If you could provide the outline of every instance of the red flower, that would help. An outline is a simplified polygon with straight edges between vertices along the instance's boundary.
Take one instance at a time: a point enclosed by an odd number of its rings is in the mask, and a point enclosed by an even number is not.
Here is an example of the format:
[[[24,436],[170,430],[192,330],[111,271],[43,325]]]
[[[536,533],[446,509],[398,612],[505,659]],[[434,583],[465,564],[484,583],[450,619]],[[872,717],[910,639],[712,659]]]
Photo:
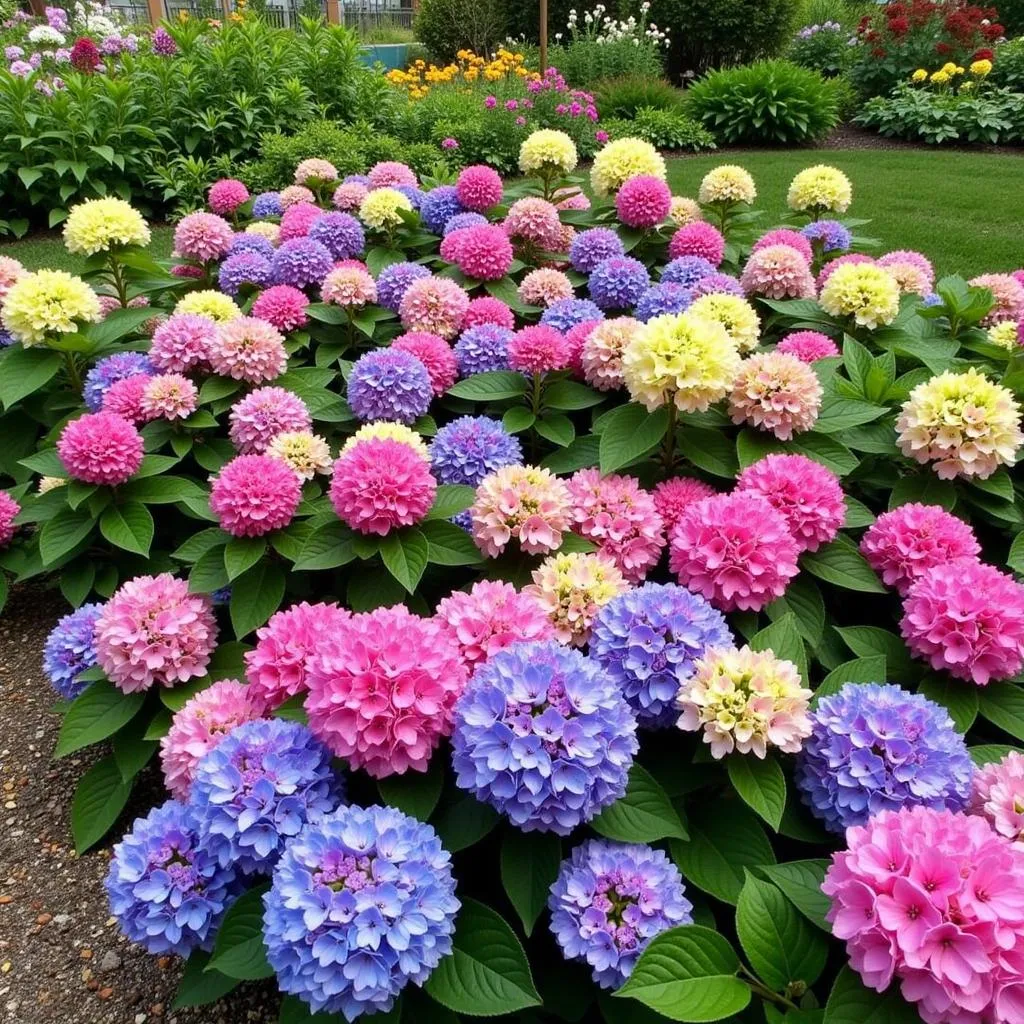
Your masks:
[[[993,60],[995,55],[993,49],[981,48],[974,53],[971,59],[972,61],[989,60],[989,61]]]
[[[87,37],[80,37],[73,44],[70,55],[70,63],[78,70],[87,74],[93,73],[102,63],[100,52],[92,40]]]
[[[944,42],[940,42],[935,45],[936,53],[943,56],[947,56],[953,52],[953,47],[949,44]]]
[[[871,50],[874,57],[882,58],[886,56],[886,50],[881,47],[875,47]]]
[[[902,17],[892,18],[889,21],[889,28],[893,35],[900,37],[907,34],[910,28],[910,23],[908,17],[900,16]]]

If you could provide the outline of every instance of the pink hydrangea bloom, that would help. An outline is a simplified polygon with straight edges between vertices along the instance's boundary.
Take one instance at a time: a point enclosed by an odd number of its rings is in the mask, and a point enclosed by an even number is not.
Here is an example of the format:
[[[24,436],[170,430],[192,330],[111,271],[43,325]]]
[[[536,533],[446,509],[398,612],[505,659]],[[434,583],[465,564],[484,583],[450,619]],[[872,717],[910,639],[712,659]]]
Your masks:
[[[987,289],[992,293],[995,303],[992,309],[982,321],[984,327],[1006,320],[1017,321],[1024,317],[1024,287],[1011,274],[983,274],[971,279],[968,283],[974,286]]]
[[[257,646],[245,654],[246,676],[248,680],[250,701],[264,713],[274,710],[292,697],[306,692],[309,661],[320,645],[348,620],[350,613],[333,603],[315,603],[300,602],[274,614],[266,625],[257,629]]]
[[[147,374],[136,374],[130,377],[119,380],[113,383],[104,394],[101,408],[103,412],[115,414],[136,425],[144,422],[149,418],[143,407],[143,399],[146,388],[153,378]]]
[[[1024,1010],[1021,965],[1024,960],[1024,850],[995,832],[984,818],[917,806],[879,814],[846,832],[847,849],[835,854],[821,889],[832,903],[826,916],[836,937],[846,942],[850,963],[867,987],[884,992],[896,979],[904,999],[914,1004],[926,1024],[973,1024],[1020,1021]]]
[[[472,279],[488,281],[499,280],[507,274],[513,259],[513,249],[508,237],[500,227],[488,224],[469,227],[454,233],[460,235],[454,261],[464,275]]]
[[[406,164],[396,161],[383,161],[375,164],[368,172],[369,185],[371,189],[382,188],[394,188],[398,186],[408,186],[415,187],[419,184],[415,172]]]
[[[403,335],[393,341],[391,348],[407,352],[419,359],[426,369],[435,395],[441,395],[449,389],[458,378],[458,363],[451,345],[442,338],[434,334],[414,331]]]
[[[190,698],[180,710],[175,713],[169,730],[160,741],[160,757],[165,783],[172,796],[179,801],[187,802],[197,763],[236,727],[262,716],[252,698],[251,689],[234,679],[222,679]]]
[[[437,334],[448,341],[462,329],[463,320],[469,305],[469,297],[465,290],[452,280],[440,277],[416,279],[406,290],[400,302],[399,311],[401,321],[406,330]]]
[[[798,231],[784,228],[767,231],[752,245],[752,253],[770,247],[778,245],[786,245],[797,250],[808,264],[812,263],[814,258],[813,249],[810,241]]]
[[[334,629],[310,660],[306,704],[311,730],[338,756],[345,759],[353,769],[364,769],[371,777],[380,778],[409,771],[426,771],[431,754],[451,728],[451,710],[466,684],[467,671],[446,626],[435,620],[416,617],[401,605],[354,616]]]
[[[859,253],[849,253],[831,260],[823,266],[817,277],[817,286],[820,291],[831,276],[840,266],[851,264],[867,264],[876,262],[872,257]]]
[[[901,632],[912,653],[930,663],[935,669],[948,671],[953,676],[984,686],[991,681],[1012,678],[1024,664],[1024,587],[1011,577],[971,556],[933,566],[917,578],[908,589],[904,602]]]
[[[192,264],[176,264],[170,267],[170,272],[173,276],[201,280],[205,275],[203,268]]]
[[[623,183],[615,198],[616,211],[621,222],[630,227],[641,229],[653,228],[665,220],[669,215],[672,199],[671,191],[664,181],[652,175],[636,175]]]
[[[776,352],[756,353],[743,361],[729,398],[729,411],[734,423],[747,423],[773,434],[781,440],[789,440],[793,435],[811,429],[818,418],[822,396],[822,388],[818,377],[810,366],[793,356]]]
[[[972,779],[972,790],[967,809],[969,813],[984,817],[998,834],[1012,840],[1019,842],[1024,834],[1024,754],[1011,750],[1000,761],[980,766]]]
[[[523,278],[518,288],[519,299],[525,304],[545,308],[558,301],[573,298],[574,290],[572,283],[564,272],[552,268],[542,267],[530,271]]]
[[[208,364],[210,351],[217,338],[217,325],[207,317],[193,314],[175,314],[168,318],[154,331],[149,354],[149,359],[157,369],[172,373],[183,373],[204,368]]]
[[[230,224],[220,216],[200,211],[185,216],[176,226],[174,236],[174,251],[177,256],[190,259],[203,263],[222,258],[229,250],[234,237],[234,232]]]
[[[544,323],[526,327],[516,332],[509,341],[508,350],[508,359],[510,368],[528,374],[540,374],[565,368],[569,365],[570,351],[565,335]]]
[[[594,377],[603,383],[592,385],[601,390],[610,390],[622,385],[621,351],[617,351],[614,342],[609,342],[594,349]],[[573,325],[565,334],[569,350],[569,367],[577,377],[584,377],[583,353],[586,343],[597,327],[606,321],[594,319]],[[618,383],[611,383],[617,372]],[[631,318],[622,317],[617,320],[627,320]]]
[[[283,242],[307,236],[311,225],[324,213],[313,201],[295,203],[285,208],[280,221],[280,231],[279,240]]]
[[[752,253],[741,275],[741,285],[748,294],[774,299],[800,298],[804,299],[816,297],[815,281],[808,262],[796,248],[783,244],[776,244],[759,249]]]
[[[706,498],[688,507],[670,533],[670,570],[677,574],[680,584],[701,595],[722,611],[745,610],[758,611],[784,593],[790,580],[797,575],[799,548],[783,516],[761,495],[749,492],[735,492]]]
[[[502,301],[491,296],[483,296],[470,301],[463,319],[461,327],[463,331],[482,324],[494,324],[512,331],[515,327],[515,317],[510,307]]]
[[[527,466],[505,466],[488,475],[477,488],[474,503],[470,510],[473,540],[488,557],[497,558],[512,540],[517,541],[521,550],[529,554],[544,554],[561,547],[563,532],[571,528],[571,497],[565,484],[545,468]]]
[[[255,301],[251,309],[252,316],[267,322],[279,331],[286,333],[304,327],[308,321],[306,310],[309,304],[309,299],[302,290],[290,285],[275,285],[262,292]]]
[[[97,296],[100,308],[100,315],[103,320],[115,310],[123,308],[119,299],[115,296],[111,295],[102,294]]]
[[[909,250],[899,250],[885,254],[877,260],[878,265],[885,267],[898,282],[901,292],[923,296],[930,294],[934,290],[935,276],[934,269],[930,261],[921,253]]]
[[[770,454],[742,471],[737,480],[737,490],[760,494],[782,514],[801,551],[814,551],[835,539],[844,522],[846,511],[844,495],[839,479],[831,470],[807,457],[797,454]]]
[[[244,316],[218,326],[216,339],[210,351],[209,359],[215,373],[256,384],[271,380],[283,373],[287,362],[283,335],[265,320]]]
[[[211,654],[216,645],[217,627],[209,596],[189,593],[188,582],[165,573],[155,576],[141,576],[124,583],[104,606],[95,626],[97,662],[112,682],[125,693],[147,690],[155,684],[169,687],[206,674]]]
[[[449,263],[455,263],[457,259],[457,255],[461,247],[461,243],[467,229],[463,228],[451,231],[442,238],[439,247],[439,254],[442,260]],[[507,237],[504,241],[508,242]]]
[[[239,455],[224,465],[219,473],[213,480],[210,497],[210,506],[223,529],[234,536],[243,537],[260,536],[288,525],[294,516],[301,499],[301,486],[297,475],[282,461],[267,455]]]
[[[427,458],[407,443],[389,438],[373,437],[352,445],[335,462],[330,494],[331,501],[340,519],[359,533],[385,536],[394,529],[420,522],[432,506],[436,493],[436,481],[431,474]]]
[[[643,326],[640,322],[630,317],[618,317],[590,323],[591,327],[583,343],[580,358],[583,374],[589,384],[599,390],[615,390],[624,384],[622,357],[626,347]]]
[[[370,191],[366,186],[359,182],[343,182],[335,190],[332,196],[332,202],[336,209],[346,212],[357,211]]]
[[[294,393],[284,388],[271,386],[256,389],[235,403],[229,417],[229,438],[239,453],[246,455],[263,453],[275,436],[283,432],[295,432],[312,430],[312,419],[306,404]]]
[[[641,488],[637,480],[629,476],[614,474],[602,477],[598,469],[582,469],[566,482],[572,499],[573,530],[597,545],[600,552],[612,558],[626,579],[634,583],[642,581],[659,560],[665,543],[664,523],[651,494]]]
[[[868,529],[861,540],[860,549],[867,561],[887,586],[895,587],[901,596],[905,596],[911,585],[929,569],[957,558],[976,558],[981,552],[980,546],[970,525],[939,506],[909,502],[881,515]]]
[[[5,256],[0,256],[0,305],[11,287],[21,276],[28,272],[18,259]]]
[[[146,419],[159,419],[171,420],[188,418],[197,408],[198,390],[193,382],[181,374],[168,373],[152,377],[145,386],[142,396],[141,409]]]
[[[674,233],[669,241],[669,257],[674,259],[684,256],[697,256],[706,259],[717,268],[724,258],[725,248],[725,240],[721,233],[712,225],[702,221],[697,221],[685,226]]]
[[[336,181],[340,175],[337,169],[331,162],[324,159],[316,158],[308,158],[298,163],[294,176],[294,184],[303,185],[310,181],[327,184]]]
[[[438,603],[436,617],[446,625],[470,671],[499,651],[514,643],[555,639],[554,627],[544,610],[530,595],[517,592],[512,584],[500,581],[480,580],[468,592],[456,591]]]
[[[352,309],[358,309],[377,301],[376,283],[369,273],[361,266],[336,267],[326,274],[321,286],[321,294],[324,302]]]
[[[208,193],[208,205],[213,213],[222,216],[230,216],[249,199],[250,195],[248,189],[241,181],[234,179],[221,179],[211,186]]]
[[[672,529],[690,506],[705,498],[713,496],[717,493],[712,486],[698,479],[689,477],[675,477],[656,484],[652,495],[656,510],[662,518],[667,534],[670,534]]]
[[[775,351],[794,356],[806,363],[812,363],[819,359],[838,356],[840,352],[834,342],[827,336],[819,332],[807,330],[787,334],[777,345]]]
[[[17,528],[14,520],[21,510],[21,506],[5,490],[0,490],[0,548],[4,548],[11,542]]]
[[[500,203],[503,197],[503,182],[498,172],[485,165],[471,165],[461,171],[456,182],[456,194],[462,206],[471,211],[482,212]]]
[[[316,198],[314,194],[309,188],[302,185],[292,185],[282,189],[279,193],[279,203],[283,211],[287,211],[291,207],[300,203],[304,203],[315,204]]]
[[[557,209],[549,201],[536,197],[527,197],[515,201],[509,209],[503,224],[504,230],[513,241],[530,243],[543,249],[557,250],[562,237],[562,228]]]
[[[591,208],[591,201],[587,194],[574,186],[556,190],[551,199],[558,210],[587,210]]]
[[[71,478],[94,484],[117,485],[127,481],[138,470],[143,458],[143,440],[135,426],[122,417],[110,412],[86,413],[64,426],[57,445],[58,454]]]

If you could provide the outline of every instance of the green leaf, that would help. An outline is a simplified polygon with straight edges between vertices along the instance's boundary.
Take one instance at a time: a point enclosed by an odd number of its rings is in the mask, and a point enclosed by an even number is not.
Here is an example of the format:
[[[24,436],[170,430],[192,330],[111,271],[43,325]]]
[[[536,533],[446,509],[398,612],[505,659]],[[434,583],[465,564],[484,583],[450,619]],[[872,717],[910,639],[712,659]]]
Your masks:
[[[355,558],[352,530],[341,522],[331,521],[315,529],[305,541],[294,564],[295,570],[316,570],[336,568],[347,564]]]
[[[888,507],[891,510],[908,503],[914,502],[941,506],[948,511],[953,510],[957,500],[956,490],[950,481],[939,480],[930,469],[921,473],[900,477],[892,487]]]
[[[875,516],[868,507],[856,499],[847,495],[845,499],[846,513],[843,526],[847,529],[857,529],[871,526],[875,520]]]
[[[843,398],[828,394],[822,402],[821,411],[814,425],[814,432],[821,434],[834,434],[872,421],[885,414],[888,410],[886,406]]]
[[[1006,563],[1009,568],[1020,574],[1024,574],[1024,532],[1020,532],[1014,538]]]
[[[965,734],[972,726],[977,716],[979,707],[979,688],[966,686],[963,681],[946,676],[931,675],[925,678],[919,686],[919,692],[934,702],[947,709],[957,730]]]
[[[91,767],[78,783],[73,797],[71,811],[71,824],[77,853],[81,854],[99,841],[115,823],[128,800],[131,790],[131,782],[125,782],[113,756],[103,759]]]
[[[454,1012],[480,1016],[498,1016],[540,1005],[540,997],[536,990],[525,953],[511,928],[497,913],[482,903],[466,898],[458,915],[451,956],[444,957],[425,982],[424,990],[436,1001]]]
[[[236,638],[241,638],[265,623],[281,604],[285,590],[285,572],[279,564],[264,560],[246,572],[233,582],[230,605],[230,616]]]
[[[132,501],[119,505],[111,505],[104,512],[100,520],[100,531],[109,542],[122,549],[148,557],[155,529],[153,518],[148,509],[140,503]]]
[[[458,382],[449,389],[448,395],[473,401],[494,401],[520,397],[527,392],[527,379],[522,374],[510,371],[492,371],[472,375]]]
[[[512,827],[506,831],[502,843],[500,862],[501,878],[506,893],[522,923],[524,934],[529,937],[539,916],[545,908],[550,889],[557,876],[561,858],[561,840],[553,833],[539,833],[525,834]]]
[[[65,555],[72,551],[88,537],[92,530],[95,520],[86,510],[64,509],[43,525],[39,539],[39,553],[44,566],[51,565]]]
[[[127,727],[122,729],[113,737],[112,744],[113,754],[123,781],[129,783],[144,768],[158,748],[158,742],[148,737],[148,728],[145,716],[137,715]]]
[[[450,566],[478,564],[483,561],[483,556],[467,532],[454,524],[444,521],[427,521],[419,528],[427,541],[427,556],[430,563]]]
[[[987,686],[978,690],[979,710],[982,716],[1018,740],[1024,741],[1024,692],[1019,685],[1009,682],[992,682]]]
[[[871,655],[866,657],[850,660],[839,665],[829,673],[815,691],[814,700],[837,693],[846,682],[863,683],[884,682],[887,676],[885,655]]]
[[[844,966],[840,972],[829,996],[825,1011],[825,1024],[920,1024],[920,1018],[913,1004],[903,1000],[898,983],[890,983],[888,990],[881,994],[866,987],[849,966]]]
[[[774,829],[778,831],[786,804],[786,779],[775,757],[759,759],[752,755],[734,753],[725,761],[729,777],[740,798]]]
[[[392,532],[380,540],[379,551],[384,564],[390,573],[410,594],[414,593],[428,562],[428,543],[421,531],[415,528],[409,528]]]
[[[43,476],[64,477],[67,471],[55,448],[46,448],[18,461],[18,464]],[[0,361],[0,373],[4,364]]]
[[[92,589],[95,578],[95,564],[86,556],[75,560],[62,568],[60,580],[60,590],[72,606],[77,608],[83,603]]]
[[[852,627],[835,627],[837,632],[854,653],[863,658],[880,654],[885,657],[887,678],[899,681],[916,680],[921,674],[921,669],[912,659],[902,639],[897,635],[879,627],[867,626],[854,626]]]
[[[9,409],[19,400],[40,390],[58,371],[64,361],[59,353],[40,348],[9,348],[0,360],[0,401],[5,409]]]
[[[669,422],[667,407],[662,407],[650,413],[642,406],[635,403],[630,403],[618,407],[603,417],[603,427],[599,442],[600,469],[603,474],[609,474],[640,458],[657,446],[664,436]]]
[[[426,772],[408,771],[401,775],[394,775],[378,780],[377,784],[381,798],[385,804],[395,807],[407,814],[424,822],[428,821],[436,806],[440,797],[444,780],[444,771],[439,758],[431,758]]]
[[[805,646],[796,622],[796,617],[791,611],[758,632],[750,641],[751,648],[756,651],[773,651],[777,656],[793,663],[799,672],[802,681],[807,682],[807,660]]]
[[[447,520],[467,509],[473,504],[475,496],[475,489],[469,486],[461,485],[449,485],[443,484],[438,486],[434,502],[426,518],[430,520]]]
[[[717,1021],[742,1011],[750,1002],[751,990],[737,976],[740,966],[738,957],[726,938],[717,932],[699,925],[689,925],[675,928],[656,936],[645,949],[626,983],[613,995],[633,998],[671,1020],[691,1022]]]
[[[568,447],[575,438],[576,434],[575,428],[571,420],[566,415],[549,413],[537,420],[534,426],[538,435],[550,441],[560,447]]]
[[[795,623],[801,637],[812,646],[817,646],[821,641],[825,625],[826,615],[824,601],[819,588],[809,576],[801,575],[790,582],[783,597],[777,599],[765,609],[773,622],[783,618],[788,613],[795,615]]]
[[[462,797],[449,807],[435,820],[434,825],[445,849],[454,854],[473,845],[492,831],[499,821],[498,813],[489,805],[482,803],[470,794]]]
[[[665,790],[646,769],[634,762],[630,770],[626,793],[602,811],[590,824],[593,829],[607,838],[629,843],[648,843],[669,837],[687,839],[687,833]]]
[[[756,873],[776,884],[798,910],[810,921],[825,932],[831,934],[831,927],[825,918],[831,902],[821,891],[821,886],[830,863],[827,859],[809,859],[762,866],[756,869]]]
[[[97,348],[106,348],[135,331],[144,323],[153,317],[153,309],[146,307],[144,308],[129,308],[115,309],[100,322],[89,324],[84,331],[91,345]]]
[[[533,426],[536,420],[536,415],[532,410],[522,405],[517,405],[507,409],[502,418],[502,425],[507,432],[513,434],[522,432]]]
[[[886,593],[885,588],[852,541],[841,533],[835,540],[813,553],[805,553],[801,559],[801,566],[819,578],[845,589],[870,593]]]
[[[229,977],[241,980],[256,980],[269,977],[274,973],[266,958],[262,932],[263,904],[263,894],[268,890],[268,884],[262,884],[240,896],[230,908],[217,932],[214,951],[206,970],[216,970]]]
[[[597,465],[599,460],[599,448],[600,438],[592,434],[577,437],[572,444],[565,448],[556,450],[542,460],[541,466],[561,475],[570,474],[582,468],[587,468]]]
[[[196,560],[189,574],[189,592],[210,594],[217,590],[227,586],[229,582],[224,562],[224,544],[218,543],[206,551]]]
[[[211,955],[198,949],[189,956],[171,1008],[175,1010],[190,1007],[199,1007],[215,1002],[229,993],[240,984],[240,980],[231,978],[216,971],[206,971]]]
[[[110,737],[134,718],[144,703],[145,693],[124,694],[105,678],[94,682],[75,700],[64,716],[54,754],[54,758],[61,758]]]
[[[225,546],[224,553],[224,564],[229,580],[234,580],[256,564],[264,555],[266,551],[266,540],[262,537],[232,537]]]
[[[739,941],[756,973],[774,991],[782,991],[793,982],[804,982],[809,987],[817,980],[824,968],[828,952],[827,938],[811,926],[776,886],[749,873],[737,903],[736,925]]]
[[[1002,744],[985,744],[967,748],[968,752],[975,764],[979,767],[1002,760],[1008,754],[1012,752],[1020,753],[1019,748]]]
[[[190,498],[198,499],[207,497],[207,491],[192,480],[183,477],[171,476],[157,476],[130,481],[121,487],[118,492],[123,499],[139,501],[145,504],[160,504],[175,503]]]
[[[736,476],[738,469],[737,459],[733,444],[723,432],[707,429],[687,427],[678,431],[678,445],[681,452],[695,466],[714,475],[731,479]]]
[[[592,407],[601,403],[606,396],[583,384],[569,380],[560,380],[554,382],[546,387],[543,394],[543,403],[546,408],[562,411],[574,411]]]

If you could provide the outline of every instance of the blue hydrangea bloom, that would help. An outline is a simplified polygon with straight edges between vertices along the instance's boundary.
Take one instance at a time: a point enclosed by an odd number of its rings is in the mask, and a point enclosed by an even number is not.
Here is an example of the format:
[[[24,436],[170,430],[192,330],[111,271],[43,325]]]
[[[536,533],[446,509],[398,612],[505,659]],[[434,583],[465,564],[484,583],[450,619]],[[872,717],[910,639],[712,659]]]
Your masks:
[[[284,241],[275,251],[272,261],[275,283],[302,288],[320,284],[333,266],[334,260],[330,252],[323,244],[307,237],[301,237]]]
[[[585,230],[577,234],[572,240],[569,251],[570,262],[574,269],[581,273],[589,274],[606,258],[625,255],[624,245],[616,232],[612,229],[599,227]]]
[[[464,530],[468,533],[472,533],[472,515],[471,510],[467,509],[451,517],[450,521]]]
[[[90,411],[95,412],[101,409],[106,391],[117,381],[142,373],[152,374],[156,372],[145,354],[136,352],[120,352],[100,359],[87,373],[84,384],[83,395],[86,406]]]
[[[95,635],[95,624],[103,609],[101,604],[85,604],[60,619],[48,636],[44,646],[43,659],[43,669],[54,688],[64,700],[74,700],[89,684],[78,680],[79,675],[96,664]]]
[[[381,270],[376,281],[377,287],[378,305],[397,313],[401,302],[407,289],[415,280],[432,276],[428,268],[420,264],[409,262],[401,262],[388,265]]]
[[[367,174],[352,174],[347,176],[343,179],[343,183],[357,183],[370,188],[370,180]]]
[[[692,287],[691,291],[694,298],[709,294],[720,293],[730,294],[740,297],[745,297],[745,292],[739,280],[733,276],[716,271],[700,278]]]
[[[940,305],[942,305],[944,300],[937,293],[931,293],[923,297],[922,304],[925,307],[930,307]]]
[[[216,606],[225,605],[229,603],[231,598],[232,590],[231,586],[226,586],[216,590],[210,595],[212,603]]]
[[[681,874],[664,852],[643,845],[591,839],[576,847],[569,858],[563,861],[548,900],[553,934],[567,959],[585,961],[592,969],[593,978],[602,988],[615,989],[625,982],[648,943],[657,935],[676,926],[693,923],[692,904],[686,897]]]
[[[414,185],[399,185],[394,188],[409,199],[414,210],[419,211],[425,194],[423,190]]]
[[[422,986],[441,959],[451,953],[455,916],[460,908],[449,856],[433,828],[393,808],[346,806],[303,829],[286,847],[264,900],[264,939],[268,960],[275,971],[280,989],[299,998],[316,1013],[341,1014],[350,1022],[365,1014],[386,1013],[409,982]]]
[[[844,252],[849,249],[852,243],[852,233],[841,223],[834,220],[819,220],[806,225],[801,232],[803,236],[812,242],[821,242],[822,253]]]
[[[589,294],[597,306],[605,310],[623,310],[631,308],[636,304],[650,285],[650,277],[644,264],[632,257],[610,257],[601,262],[590,275],[588,283]]]
[[[355,217],[343,212],[328,212],[316,218],[309,228],[308,237],[324,245],[335,259],[340,260],[355,258],[361,254],[365,247],[365,233],[362,225]]]
[[[604,319],[604,313],[595,303],[587,299],[573,298],[559,299],[546,308],[541,317],[541,322],[563,333],[567,333],[570,329],[579,324],[586,322]]]
[[[454,709],[452,746],[457,785],[495,808],[523,831],[552,831],[565,836],[623,795],[637,745],[635,718],[614,680],[593,660],[554,641],[518,643],[495,654],[475,672]]]
[[[683,256],[672,260],[661,270],[660,279],[661,283],[671,283],[691,287],[697,283],[701,278],[713,273],[717,270],[712,263],[703,257],[695,256]]]
[[[446,185],[437,187],[425,193],[421,201],[419,212],[422,220],[427,229],[435,234],[441,234],[445,225],[449,219],[465,211],[459,199],[455,186]]]
[[[220,266],[218,273],[218,284],[221,291],[232,296],[237,296],[244,286],[263,288],[272,283],[274,274],[271,262],[267,257],[258,253],[243,251],[227,257]]]
[[[272,257],[274,250],[273,244],[266,238],[259,234],[240,232],[235,234],[229,249],[229,255],[234,255],[243,252],[253,252],[268,258]]]
[[[734,647],[734,640],[724,616],[701,597],[678,585],[647,583],[614,598],[601,608],[594,622],[590,642],[590,655],[601,664],[617,684],[635,713],[640,727],[663,728],[673,725],[680,715],[673,705],[681,684],[692,676],[695,662],[710,646]]]
[[[251,211],[254,218],[271,217],[280,217],[283,211],[280,202],[280,193],[274,191],[262,192],[253,198]]]
[[[115,848],[105,883],[111,910],[125,936],[155,955],[171,954],[186,957],[196,949],[212,950],[215,934],[228,906],[241,891],[241,881],[234,866],[222,867],[213,855],[199,846],[197,821],[191,808],[171,799],[134,822],[132,829]]]
[[[509,369],[508,350],[513,331],[495,324],[479,324],[463,332],[454,345],[454,350],[458,364],[460,375],[464,377],[477,373]]]
[[[673,313],[680,313],[686,310],[693,301],[693,296],[689,289],[683,285],[669,282],[663,282],[648,289],[641,297],[635,308],[634,317],[644,323],[656,316]]]
[[[234,865],[245,874],[270,872],[287,842],[307,822],[335,809],[343,795],[343,785],[332,769],[330,752],[305,726],[297,722],[276,718],[249,722],[237,727],[197,764],[188,802],[199,826],[202,847],[216,857],[221,866]]]
[[[367,352],[356,361],[349,375],[347,395],[349,404],[356,417],[363,421],[390,420],[411,424],[428,410],[433,393],[429,375],[422,362],[410,353],[392,349],[380,349]]]
[[[0,326],[0,347],[7,347],[15,343],[14,336]]]
[[[836,695],[823,698],[811,716],[813,730],[797,759],[795,780],[809,809],[833,832],[840,833],[882,811],[914,806],[961,811],[969,795],[974,768],[962,735],[958,733],[946,709],[919,694],[910,693],[893,684],[846,684]]]
[[[506,431],[500,421],[484,416],[463,416],[440,428],[430,445],[430,459],[434,474],[440,483],[478,486],[487,475],[504,466],[522,464],[523,455],[520,441]]]
[[[457,230],[476,226],[485,225],[489,223],[486,217],[479,213],[475,212],[463,212],[455,215],[447,220],[443,228],[443,236],[446,236]]]

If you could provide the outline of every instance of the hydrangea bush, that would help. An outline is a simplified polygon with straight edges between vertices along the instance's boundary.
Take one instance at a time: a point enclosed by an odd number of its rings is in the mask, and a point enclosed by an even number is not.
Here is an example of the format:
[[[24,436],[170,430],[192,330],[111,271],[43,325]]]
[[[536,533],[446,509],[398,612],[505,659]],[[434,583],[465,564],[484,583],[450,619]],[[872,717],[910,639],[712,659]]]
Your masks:
[[[305,160],[288,189],[254,197],[230,178],[210,189],[209,208],[179,221],[172,260],[150,258],[146,220],[116,198],[72,209],[64,238],[89,259],[83,279],[0,260],[2,462],[0,580],[52,582],[70,605],[41,652],[63,714],[56,757],[111,742],[80,780],[71,818],[77,848],[91,848],[117,824],[136,780],[158,766],[171,799],[126,826],[106,878],[112,911],[127,937],[155,954],[188,956],[181,1004],[271,976],[282,994],[280,1020],[636,1019],[981,1024],[1024,1021],[1024,901],[1018,893],[1024,804],[1024,596],[1021,498],[1013,469],[1022,442],[1024,272],[937,279],[924,253],[876,253],[854,230],[855,183],[830,166],[807,167],[790,185],[788,223],[759,231],[756,183],[743,168],[725,164],[673,197],[660,154],[626,137],[601,149],[584,179],[573,139],[548,129],[524,140],[520,182],[476,165],[440,186],[391,161],[344,181],[324,159]]]

